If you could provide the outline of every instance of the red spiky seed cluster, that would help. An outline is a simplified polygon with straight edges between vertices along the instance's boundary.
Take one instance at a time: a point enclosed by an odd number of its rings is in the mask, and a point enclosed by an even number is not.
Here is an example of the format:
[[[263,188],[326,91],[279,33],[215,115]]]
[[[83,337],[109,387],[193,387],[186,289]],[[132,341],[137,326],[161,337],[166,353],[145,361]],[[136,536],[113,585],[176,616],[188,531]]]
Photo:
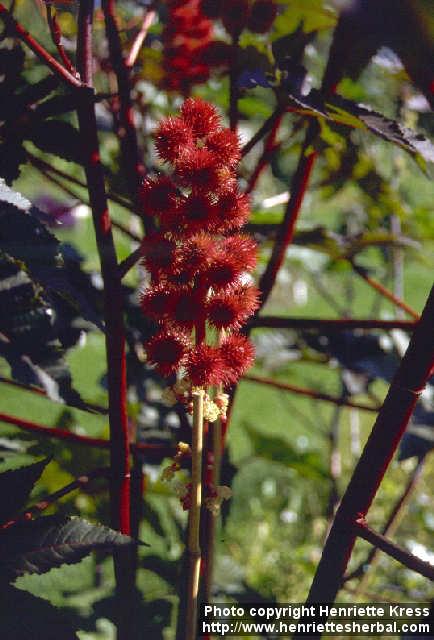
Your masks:
[[[255,33],[266,33],[271,27],[277,14],[277,3],[273,0],[201,0],[201,9],[204,15],[211,19],[216,19],[220,18],[227,32],[236,38],[246,28]]]
[[[246,221],[249,213],[248,199],[238,191],[235,170],[240,154],[237,136],[221,126],[220,115],[213,106],[199,99],[187,99],[182,107],[180,116],[167,118],[161,122],[156,133],[156,144],[161,160],[172,167],[171,175],[147,179],[143,188],[144,215],[153,215],[158,231],[143,241],[143,261],[151,277],[151,286],[142,293],[141,304],[143,313],[159,322],[160,331],[145,346],[149,362],[156,365],[160,372],[167,376],[182,368],[193,386],[227,385],[235,382],[253,362],[253,348],[249,340],[237,332],[258,307],[258,292],[255,286],[244,284],[244,274],[253,270],[256,263],[256,243],[248,236],[237,232]],[[206,344],[206,326],[226,333],[220,345]]]
[[[165,70],[165,75],[163,81],[164,88],[188,95],[193,85],[206,82],[209,78],[212,67],[228,66],[231,47],[225,43],[213,40],[213,24],[202,10],[200,0],[167,0],[168,15],[166,25],[163,31],[162,37],[164,48],[163,66]]]

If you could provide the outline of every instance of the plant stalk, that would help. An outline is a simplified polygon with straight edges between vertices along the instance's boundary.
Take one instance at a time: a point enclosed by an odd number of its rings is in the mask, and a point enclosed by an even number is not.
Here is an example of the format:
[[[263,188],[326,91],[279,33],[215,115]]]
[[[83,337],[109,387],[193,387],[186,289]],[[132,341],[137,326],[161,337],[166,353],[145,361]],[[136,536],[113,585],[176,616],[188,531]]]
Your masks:
[[[204,390],[193,391],[192,463],[191,478],[191,505],[189,511],[188,536],[188,549],[189,563],[186,623],[186,640],[196,640],[198,598],[201,557],[200,540],[200,517],[202,498],[202,462],[203,440],[203,414]]]
[[[407,350],[395,375],[372,431],[338,509],[307,599],[307,603],[333,603],[342,584],[345,572],[357,535],[356,522],[366,515],[402,436],[406,428],[418,399],[434,367],[434,343],[433,339],[434,313],[434,287],[433,287]]]

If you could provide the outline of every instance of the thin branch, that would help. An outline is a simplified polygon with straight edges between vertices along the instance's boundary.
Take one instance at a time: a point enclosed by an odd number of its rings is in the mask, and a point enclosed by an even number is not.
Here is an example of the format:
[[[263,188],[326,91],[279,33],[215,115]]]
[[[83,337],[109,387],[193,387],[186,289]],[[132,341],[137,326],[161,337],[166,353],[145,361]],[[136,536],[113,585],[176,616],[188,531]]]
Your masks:
[[[279,117],[274,120],[273,125],[265,143],[263,151],[259,158],[248,183],[245,193],[248,194],[252,192],[256,185],[262,173],[267,166],[269,164],[279,145],[276,142],[276,138],[283,116],[282,112]]]
[[[117,114],[119,120],[118,133],[120,140],[123,167],[129,191],[137,213],[141,211],[141,184],[146,171],[141,159],[134,121],[134,115],[131,97],[130,69],[124,59],[116,14],[116,0],[102,0],[102,8],[104,13],[107,37],[110,55],[110,60],[116,74],[119,96],[118,103],[115,102]],[[150,230],[150,220],[144,220],[146,231]]]
[[[41,170],[52,173],[63,179],[64,179],[79,187],[87,190],[87,186],[86,183],[71,175],[49,164],[40,158],[27,151],[27,157],[33,166]],[[108,190],[106,193],[107,198],[126,209],[132,212],[132,203],[124,199],[120,196]]]
[[[6,529],[22,521],[27,521],[33,518],[63,497],[76,490],[85,487],[93,480],[97,478],[109,478],[109,468],[99,468],[79,477],[62,488],[50,494],[12,520],[2,525],[0,529]]]
[[[288,318],[276,316],[260,316],[253,319],[249,326],[253,329],[259,328],[300,329],[312,329],[324,331],[341,331],[357,329],[383,329],[387,330],[398,329],[411,332],[415,329],[417,323],[415,321],[397,320],[365,319],[358,319],[348,318],[339,319],[305,318]]]
[[[72,443],[86,446],[91,448],[106,449],[110,449],[110,440],[82,435],[66,430],[39,424],[29,420],[9,415],[10,414],[0,413],[0,421],[11,425],[39,436],[46,437],[58,440],[64,440]],[[172,446],[153,443],[131,443],[130,448],[131,452],[139,452],[147,456],[147,461],[158,460],[162,457],[171,457],[174,453],[174,449]]]
[[[4,21],[9,32],[26,44],[45,65],[57,76],[70,87],[79,88],[83,86],[82,81],[71,73],[60,64],[40,43],[36,41],[20,23],[12,16],[4,5],[0,2],[0,16]]]
[[[233,35],[232,40],[232,64],[230,65],[229,78],[229,117],[230,129],[236,132],[237,130],[239,117],[238,106],[239,91],[238,84],[238,63],[239,43],[239,39],[240,33]]]
[[[416,486],[421,475],[425,460],[425,456],[418,460],[417,464],[411,473],[404,490],[396,502],[386,522],[382,528],[381,533],[384,537],[392,535],[398,525],[406,505]],[[377,556],[377,550],[374,546],[365,559],[349,574],[344,578],[345,582],[349,581],[356,578],[367,576],[367,569],[374,564]],[[362,589],[362,579],[355,590],[358,591]]]
[[[35,394],[48,398],[47,392],[40,388],[24,384],[10,379],[0,375],[0,383],[6,384],[23,390]],[[92,403],[85,402],[83,406],[77,407],[70,405],[79,410],[83,410],[104,415],[108,415],[108,409],[100,405]]]
[[[66,194],[87,206],[90,207],[89,201],[82,196],[76,193],[48,171],[41,167],[34,165],[34,168],[38,171],[50,182],[60,189]],[[118,221],[112,219],[112,226],[126,235],[132,240],[139,243],[141,242],[141,237],[126,226]],[[106,196],[111,199],[109,195]],[[126,262],[126,258],[124,262]]]
[[[403,310],[417,321],[420,317],[419,314],[391,291],[384,286],[379,282],[367,274],[366,270],[356,265],[353,261],[349,261],[355,273],[361,277],[365,282],[395,305]]]
[[[66,69],[74,76],[79,78],[79,75],[77,71],[66,53],[64,48],[61,42],[62,35],[61,31],[60,26],[57,20],[56,13],[53,13],[52,7],[48,2],[46,5],[47,19],[50,30],[51,36],[54,44],[57,50]]]
[[[252,137],[243,147],[241,151],[242,158],[243,157],[248,154],[252,148],[266,136],[272,129],[276,121],[280,119],[285,111],[282,107],[278,106],[265,122],[261,126],[258,130]]]
[[[121,278],[125,277],[125,276],[137,263],[142,258],[143,254],[142,248],[140,246],[135,250],[126,258],[119,264],[119,273]]]
[[[155,17],[156,13],[155,9],[148,9],[145,14],[141,27],[135,38],[125,62],[127,68],[132,68],[136,61],[142,46],[149,30]]]
[[[338,509],[308,596],[308,603],[326,602],[333,603],[342,584],[343,579],[357,535],[355,528],[356,522],[367,513],[402,436],[407,426],[418,399],[434,367],[434,344],[432,338],[432,328],[434,324],[434,287],[433,287],[419,322],[410,341],[409,346],[393,379],[386,398],[376,420],[375,424]]]
[[[297,168],[291,182],[290,193],[290,197],[282,224],[280,225],[270,258],[266,268],[259,281],[259,288],[261,292],[261,308],[265,305],[267,301],[275,283],[277,275],[283,263],[287,249],[293,238],[296,223],[308,185],[309,181],[317,154],[311,147],[313,141],[316,135],[317,128],[316,124],[311,124],[308,128]]]
[[[375,407],[371,405],[362,403],[354,402],[350,400],[346,400],[340,397],[324,393],[298,386],[277,381],[273,379],[252,375],[245,375],[241,380],[267,385],[280,390],[287,391],[322,401],[328,402],[341,407],[350,407],[375,413],[379,411],[379,407]]]
[[[355,527],[357,535],[370,543],[408,568],[429,579],[434,582],[434,566],[403,549],[369,527],[362,517],[356,522]]]

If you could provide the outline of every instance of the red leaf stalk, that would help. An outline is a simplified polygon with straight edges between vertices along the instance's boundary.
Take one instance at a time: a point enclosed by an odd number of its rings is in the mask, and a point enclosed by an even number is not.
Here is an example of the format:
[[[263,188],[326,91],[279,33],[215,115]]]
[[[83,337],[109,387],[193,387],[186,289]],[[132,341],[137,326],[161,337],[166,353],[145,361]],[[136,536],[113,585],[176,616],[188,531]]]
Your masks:
[[[300,329],[312,329],[324,331],[341,331],[357,329],[383,329],[387,330],[398,329],[405,331],[412,332],[415,328],[417,323],[415,321],[397,320],[367,319],[349,319],[351,318],[335,319],[311,318],[293,317],[289,318],[274,316],[257,316],[250,321],[249,326],[253,329],[257,328]]]
[[[309,125],[298,166],[296,171],[293,177],[290,189],[290,197],[285,214],[284,219],[279,229],[270,259],[264,272],[261,277],[259,284],[259,288],[261,292],[261,308],[265,305],[273,288],[278,272],[284,261],[287,249],[293,238],[296,223],[313,168],[317,153],[310,149],[311,144],[316,133],[316,125]]]
[[[357,535],[372,544],[377,548],[396,560],[408,568],[425,577],[434,582],[434,567],[429,563],[408,552],[390,541],[382,535],[376,532],[369,527],[362,518],[356,524],[355,528]]]
[[[371,504],[408,423],[417,401],[432,371],[434,364],[434,344],[433,339],[434,313],[434,286],[430,294],[420,320],[414,332],[408,348],[395,375],[387,395],[361,457],[355,469],[337,512],[308,596],[308,603],[324,602],[333,603],[342,584],[344,575],[357,535],[355,525],[360,518],[365,516]]]
[[[8,414],[0,413],[0,421],[17,427],[44,437],[67,441],[75,444],[79,444],[93,448],[110,449],[110,441],[102,438],[97,438],[79,434],[59,428],[46,426],[38,423],[14,416]],[[133,452],[139,452],[146,455],[148,460],[159,460],[164,457],[170,457],[174,452],[173,447],[165,445],[152,443],[132,443],[129,449]]]
[[[351,260],[350,263],[354,271],[358,275],[370,286],[384,297],[394,304],[397,307],[403,310],[417,321],[420,315],[392,292],[379,282],[367,274],[366,270],[354,264]]]
[[[75,88],[83,86],[81,80],[73,75],[58,62],[40,43],[31,36],[28,32],[10,13],[4,5],[0,2],[0,16],[4,21],[6,26],[10,33],[25,43],[46,66],[65,83],[70,86]]]
[[[115,107],[118,119],[118,131],[125,174],[131,198],[135,204],[136,212],[140,211],[141,204],[140,197],[140,189],[142,180],[145,174],[145,168],[141,160],[134,120],[134,115],[131,97],[130,69],[127,64],[123,54],[117,21],[115,0],[103,0],[102,5],[105,17],[106,31],[111,61],[116,75],[119,95]]]
[[[249,381],[267,385],[277,389],[279,389],[323,401],[331,403],[338,406],[344,406],[377,413],[380,408],[367,404],[355,402],[339,397],[298,386],[282,382],[269,378],[252,375],[245,375],[243,379]]]

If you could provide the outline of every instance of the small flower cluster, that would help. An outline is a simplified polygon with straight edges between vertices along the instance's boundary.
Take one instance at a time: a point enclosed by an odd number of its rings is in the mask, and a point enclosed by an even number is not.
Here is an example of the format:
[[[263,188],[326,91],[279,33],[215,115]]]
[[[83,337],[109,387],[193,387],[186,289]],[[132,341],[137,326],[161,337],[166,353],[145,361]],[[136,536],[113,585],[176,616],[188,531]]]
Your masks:
[[[177,381],[173,386],[165,388],[162,394],[162,400],[168,406],[173,406],[178,403],[183,404],[191,414],[193,405],[192,400],[192,394],[195,389],[186,377]],[[203,408],[204,419],[209,422],[214,423],[220,416],[225,420],[230,397],[224,393],[218,393],[213,399],[206,393],[204,393]]]
[[[147,179],[143,188],[145,215],[154,216],[158,221],[158,230],[143,241],[143,261],[151,277],[151,286],[142,293],[141,306],[144,314],[155,319],[161,329],[145,345],[148,361],[156,366],[164,377],[181,371],[191,387],[225,386],[235,383],[251,364],[254,356],[253,344],[238,331],[258,306],[258,290],[246,281],[246,272],[252,271],[256,263],[256,245],[250,237],[237,232],[247,220],[249,213],[248,199],[238,191],[235,169],[240,157],[239,143],[236,134],[221,126],[220,117],[213,106],[199,99],[188,99],[183,104],[180,116],[167,118],[161,122],[156,135],[156,146],[161,159],[173,166],[172,177],[162,175]],[[205,339],[210,333],[219,336],[219,344],[208,344]],[[173,391],[176,396],[185,393],[185,383]]]
[[[167,4],[168,8],[168,15],[162,38],[164,47],[163,65],[166,73],[163,82],[166,89],[178,91],[185,95],[189,94],[191,87],[195,84],[206,82],[209,78],[211,67],[227,66],[230,47],[224,43],[213,40],[213,27],[212,23],[201,10],[200,0],[169,0]]]
[[[266,33],[271,27],[277,14],[277,3],[272,0],[201,0],[200,6],[204,15],[212,19],[221,19],[223,25],[228,33],[236,37],[246,28],[252,32],[257,33]]]
[[[180,441],[177,445],[177,452],[175,455],[171,464],[163,470],[162,475],[162,480],[167,481],[171,481],[174,477],[175,473],[181,469],[181,464],[184,458],[191,456],[191,449],[188,444]]]

